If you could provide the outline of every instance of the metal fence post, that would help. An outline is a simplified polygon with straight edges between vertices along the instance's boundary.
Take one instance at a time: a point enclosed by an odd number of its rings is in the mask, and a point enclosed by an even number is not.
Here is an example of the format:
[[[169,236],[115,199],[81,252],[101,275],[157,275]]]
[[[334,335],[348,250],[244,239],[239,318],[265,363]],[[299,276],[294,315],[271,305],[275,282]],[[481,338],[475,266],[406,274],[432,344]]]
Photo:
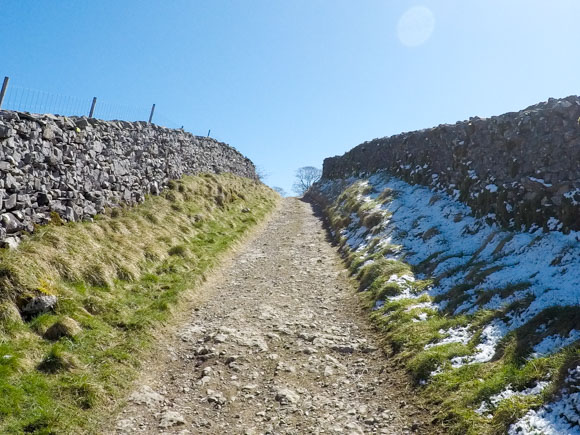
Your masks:
[[[96,106],[97,99],[95,96],[92,101],[92,102],[89,114],[89,118],[92,118],[94,113],[95,106]]]
[[[155,108],[155,104],[153,104],[152,107],[150,114],[149,120],[148,122],[149,124],[153,121],[152,120],[154,114]]]
[[[0,91],[0,108],[1,108],[3,100],[5,96],[8,85],[9,79],[10,78],[6,76],[4,79],[2,87]]]

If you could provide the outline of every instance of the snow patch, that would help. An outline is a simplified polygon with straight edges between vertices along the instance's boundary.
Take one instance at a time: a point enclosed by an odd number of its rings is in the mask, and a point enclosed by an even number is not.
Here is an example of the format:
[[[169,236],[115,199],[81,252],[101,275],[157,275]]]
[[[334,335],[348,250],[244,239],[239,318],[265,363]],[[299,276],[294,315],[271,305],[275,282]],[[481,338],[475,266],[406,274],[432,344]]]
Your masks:
[[[551,435],[568,434],[566,435],[580,434],[580,415],[578,410],[580,409],[580,365],[568,371],[568,376],[565,381],[565,386],[561,393],[560,399],[544,405],[537,410],[531,410],[517,422],[510,426],[508,435],[532,435],[536,434]]]
[[[428,317],[428,314],[424,312],[418,315],[417,318],[411,320],[414,322],[419,322],[426,321]]]
[[[472,335],[469,331],[468,327],[458,327],[456,328],[451,328],[447,330],[439,330],[440,335],[441,334],[446,337],[439,341],[434,343],[430,343],[425,346],[425,350],[433,347],[451,343],[457,343],[466,344],[472,339]]]
[[[546,337],[539,343],[533,347],[533,353],[531,354],[531,358],[537,358],[553,354],[558,350],[571,344],[579,340],[580,340],[580,330],[572,329],[567,337],[563,337],[559,334],[551,335]]]
[[[538,381],[534,387],[531,387],[521,391],[516,391],[512,389],[511,385],[499,393],[492,396],[486,401],[483,401],[480,406],[475,412],[481,415],[488,413],[497,407],[501,401],[514,397],[521,397],[541,394],[540,393],[551,383],[544,381]]]

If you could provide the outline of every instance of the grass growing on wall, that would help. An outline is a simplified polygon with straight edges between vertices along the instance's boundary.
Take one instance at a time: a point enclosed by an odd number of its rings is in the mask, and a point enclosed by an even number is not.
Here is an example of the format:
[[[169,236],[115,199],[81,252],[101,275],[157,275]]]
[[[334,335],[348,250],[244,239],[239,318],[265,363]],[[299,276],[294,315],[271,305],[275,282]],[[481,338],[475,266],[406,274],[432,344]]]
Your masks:
[[[161,196],[150,197],[142,204],[132,208],[115,209],[89,223],[53,224],[40,228],[14,251],[0,251],[0,433],[99,433],[98,421],[122,395],[138,371],[144,352],[154,344],[152,332],[170,317],[181,297],[198,285],[219,259],[220,255],[274,208],[279,196],[262,184],[228,174],[207,175],[173,181]],[[59,298],[55,311],[22,321],[17,309],[33,296],[52,293]],[[64,337],[50,340],[47,331],[57,323],[67,331]]]
[[[388,225],[388,212],[379,207],[393,200],[397,193],[387,189],[370,197],[371,185],[359,182],[341,186],[337,181],[328,195],[335,198],[332,203],[315,191],[310,193],[325,209],[328,224],[352,274],[359,282],[361,303],[368,307],[371,320],[384,339],[385,348],[394,360],[406,368],[418,394],[432,406],[434,429],[451,434],[505,434],[508,428],[528,411],[555,398],[562,386],[568,369],[577,365],[580,360],[580,348],[570,347],[552,355],[533,359],[527,358],[532,345],[538,342],[537,326],[550,322],[553,333],[570,331],[580,320],[580,307],[548,308],[526,325],[508,334],[502,341],[499,350],[491,361],[483,363],[473,363],[457,368],[451,366],[451,359],[473,354],[483,327],[495,318],[502,318],[513,306],[492,310],[481,309],[472,314],[453,314],[454,308],[464,300],[466,291],[486,277],[482,265],[474,261],[468,264],[467,282],[460,284],[441,297],[449,303],[444,311],[419,305],[424,302],[438,302],[423,291],[443,277],[431,276],[439,261],[429,257],[416,267],[406,263],[404,255],[393,256],[401,253],[401,247],[387,243],[390,238],[380,239],[381,226]],[[517,392],[532,387],[540,380],[552,382],[541,394],[533,396],[517,396],[501,401],[490,417],[476,413],[482,402],[510,387]],[[426,346],[443,338],[441,332],[452,328],[468,328],[473,335],[467,343],[454,342],[430,347]],[[387,299],[402,294],[403,288],[395,281],[389,279],[393,276],[416,275],[420,271],[426,279],[410,282],[411,292],[421,297]],[[363,228],[367,245],[356,250],[350,249],[344,231],[350,228],[350,235]],[[497,289],[496,293],[506,296],[528,287],[528,282]],[[425,241],[434,236],[435,229],[429,229],[421,236]],[[482,306],[495,293],[491,292],[477,302]],[[485,273],[494,270],[492,265],[488,264]],[[426,317],[418,322],[419,315]],[[386,213],[379,219],[380,212]],[[437,370],[441,373],[430,375]]]

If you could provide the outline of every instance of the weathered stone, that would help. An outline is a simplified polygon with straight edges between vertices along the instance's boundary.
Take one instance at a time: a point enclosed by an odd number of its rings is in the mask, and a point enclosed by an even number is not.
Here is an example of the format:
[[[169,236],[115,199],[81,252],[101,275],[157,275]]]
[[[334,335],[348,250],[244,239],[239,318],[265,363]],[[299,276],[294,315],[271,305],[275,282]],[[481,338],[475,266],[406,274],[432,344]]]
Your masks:
[[[17,204],[17,194],[13,194],[6,198],[4,206],[6,209],[7,210],[11,210],[15,208]]]
[[[22,204],[23,207],[21,208],[26,208],[26,209],[30,208],[31,204],[31,199],[29,195],[27,194],[19,194],[17,195],[18,203]]]
[[[20,243],[20,238],[16,237],[7,237],[1,242],[3,248],[14,249],[18,248],[18,247]]]
[[[76,219],[76,214],[73,207],[66,207],[65,211],[65,215],[64,217],[69,221],[74,222]]]
[[[96,154],[100,154],[103,150],[104,147],[102,143],[98,141],[94,141],[92,144],[92,152],[93,150]]]
[[[78,129],[83,129],[87,128],[90,124],[89,125],[88,119],[83,117],[76,120],[76,127],[80,128]]]
[[[19,121],[20,119],[17,113],[12,111],[2,110],[0,110],[0,118],[1,118],[6,121],[14,120]]]
[[[97,214],[96,208],[91,204],[89,204],[83,208],[83,216],[86,218],[88,218]]]
[[[6,176],[5,181],[5,185],[6,189],[13,191],[18,190],[20,187],[19,183],[16,180],[9,172]]]
[[[218,405],[216,406],[221,406],[225,404],[227,401],[226,397],[224,396],[222,392],[209,389],[207,391],[207,399],[208,403],[212,403]]]
[[[43,129],[42,138],[46,140],[53,140],[55,137],[55,133],[53,128],[49,125],[48,125]]]
[[[294,404],[298,402],[300,397],[297,393],[287,388],[280,388],[276,390],[276,392],[275,399],[282,404]]]
[[[56,305],[57,301],[57,297],[53,295],[41,295],[33,298],[22,308],[21,312],[28,316],[34,316],[45,313],[52,310]]]
[[[14,131],[10,126],[2,125],[0,123],[0,139],[4,139],[13,136],[14,132]]]
[[[5,213],[0,216],[0,221],[5,229],[7,234],[12,234],[18,231],[20,223],[12,213]]]
[[[159,428],[165,429],[170,427],[184,425],[185,421],[184,417],[180,414],[178,412],[169,410],[165,410],[161,415],[159,424]]]
[[[32,222],[36,224],[46,224],[50,222],[50,215],[46,213],[34,213],[32,216]]]
[[[141,404],[149,406],[152,406],[160,404],[164,401],[164,396],[155,391],[148,386],[144,385],[138,390],[132,393],[129,400],[137,404]]]

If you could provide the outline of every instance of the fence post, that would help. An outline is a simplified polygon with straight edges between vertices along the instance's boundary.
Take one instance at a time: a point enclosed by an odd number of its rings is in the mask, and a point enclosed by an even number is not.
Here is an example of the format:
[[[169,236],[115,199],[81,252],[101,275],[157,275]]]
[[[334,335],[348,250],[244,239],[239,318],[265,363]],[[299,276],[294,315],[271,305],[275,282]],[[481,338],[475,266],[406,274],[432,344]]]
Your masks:
[[[148,122],[150,124],[151,124],[155,109],[155,104],[153,104],[152,107],[150,114],[150,116]]]
[[[2,87],[0,91],[0,108],[1,108],[3,100],[5,96],[9,80],[9,77],[6,76],[4,79]]]
[[[89,118],[92,118],[94,113],[95,106],[96,106],[97,99],[95,96],[92,101],[92,102],[89,114]]]

